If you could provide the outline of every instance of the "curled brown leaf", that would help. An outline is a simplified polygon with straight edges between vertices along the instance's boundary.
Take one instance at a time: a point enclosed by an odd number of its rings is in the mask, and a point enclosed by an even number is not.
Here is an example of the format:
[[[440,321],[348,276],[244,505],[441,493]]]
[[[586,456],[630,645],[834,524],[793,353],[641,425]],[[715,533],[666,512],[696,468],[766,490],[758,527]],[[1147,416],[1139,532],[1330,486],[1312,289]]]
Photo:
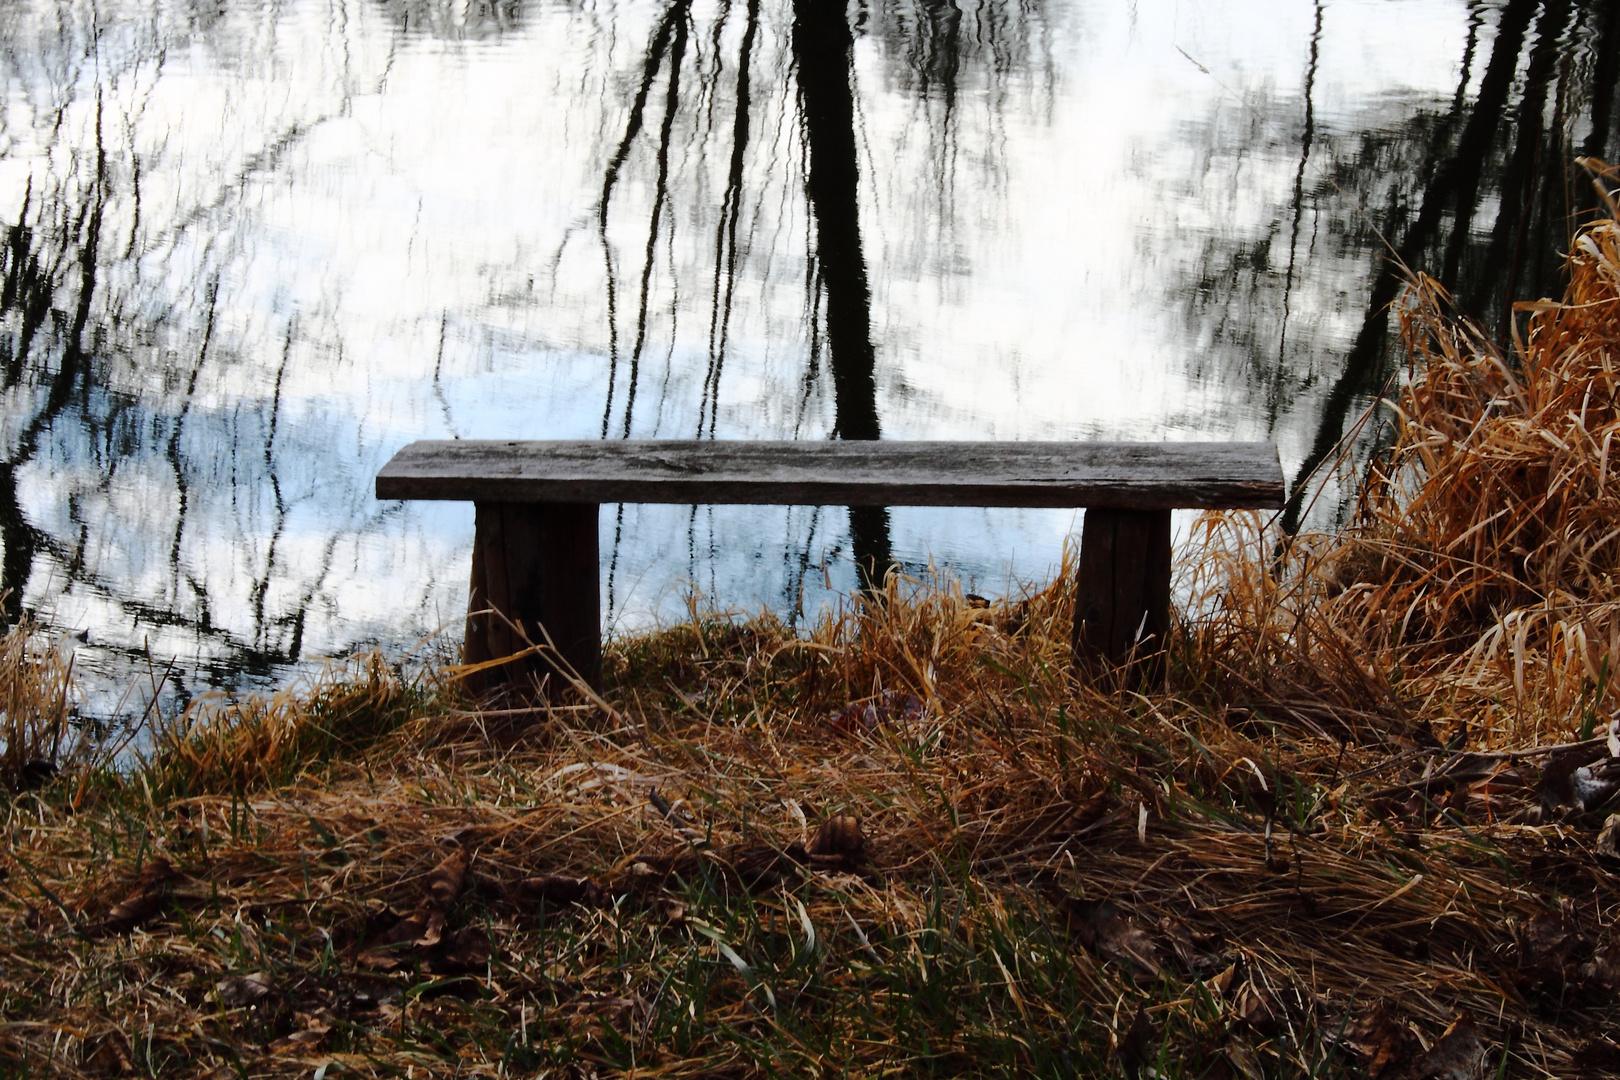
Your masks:
[[[811,864],[819,867],[833,869],[852,869],[858,866],[865,857],[866,841],[857,818],[851,815],[838,815],[828,819],[820,826],[808,849]]]
[[[172,884],[182,875],[165,857],[155,857],[144,867],[130,891],[103,916],[89,927],[88,931],[93,937],[126,934],[159,914],[168,900]]]
[[[1148,976],[1157,977],[1163,969],[1155,942],[1122,910],[1110,901],[1088,901],[1066,898],[1065,906],[1071,928],[1086,947],[1105,959],[1125,964]]]
[[[523,879],[514,890],[514,900],[525,906],[543,905],[552,908],[574,905],[589,907],[605,907],[611,902],[607,891],[590,877],[573,877],[561,875],[543,875]]]

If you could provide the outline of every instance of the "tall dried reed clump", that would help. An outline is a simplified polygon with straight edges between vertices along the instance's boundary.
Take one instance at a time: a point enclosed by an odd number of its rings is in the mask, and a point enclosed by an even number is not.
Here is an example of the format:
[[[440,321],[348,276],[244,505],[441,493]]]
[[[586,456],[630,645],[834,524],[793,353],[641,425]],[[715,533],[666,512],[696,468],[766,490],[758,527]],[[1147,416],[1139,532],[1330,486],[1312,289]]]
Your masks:
[[[1415,277],[1400,311],[1402,353],[1410,363],[1411,380],[1393,402],[1395,440],[1369,467],[1353,521],[1338,533],[1281,542],[1250,517],[1214,516],[1201,523],[1203,558],[1190,559],[1196,613],[1185,628],[1189,652],[1223,700],[1293,701],[1325,729],[1414,733],[1404,718],[1444,699],[1480,724],[1474,734],[1494,742],[1588,733],[1608,711],[1620,665],[1620,294],[1620,227],[1606,219],[1577,233],[1567,260],[1569,283],[1564,300],[1521,304],[1517,337],[1507,350],[1454,311],[1445,289],[1425,275]]]
[[[1614,440],[1620,431],[1620,228],[1610,219],[1577,234],[1568,259],[1569,284],[1565,299],[1519,305],[1528,320],[1508,353],[1447,311],[1448,299],[1436,283],[1420,277],[1402,318],[1405,344],[1421,372],[1398,403],[1399,435],[1392,454],[1373,471],[1363,496],[1364,526],[1349,535],[1337,572],[1354,580],[1339,606],[1400,648],[1410,666],[1443,672],[1459,683],[1514,700],[1517,713],[1537,722],[1570,719],[1589,728],[1596,707],[1620,670],[1620,462]]]
[[[71,702],[69,661],[61,649],[44,644],[34,625],[20,621],[0,636],[0,789],[15,790],[36,784],[55,771],[75,732],[67,720]]]

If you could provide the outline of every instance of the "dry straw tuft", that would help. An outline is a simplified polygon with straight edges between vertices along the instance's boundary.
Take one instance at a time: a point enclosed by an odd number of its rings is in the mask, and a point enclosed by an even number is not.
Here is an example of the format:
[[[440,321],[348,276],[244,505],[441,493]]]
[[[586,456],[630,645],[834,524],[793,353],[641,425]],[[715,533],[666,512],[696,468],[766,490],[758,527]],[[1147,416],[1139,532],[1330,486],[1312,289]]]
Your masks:
[[[59,647],[47,644],[31,623],[24,621],[13,625],[0,636],[0,787],[14,791],[34,787],[50,779],[77,746],[77,732],[68,721],[72,702],[69,656]]]
[[[159,722],[153,733],[153,751],[144,773],[158,796],[177,797],[206,793],[246,793],[292,780],[308,767],[323,768],[328,762],[362,750],[419,714],[426,702],[424,687],[410,685],[376,653],[371,653],[347,665],[328,665],[309,684],[296,686],[265,696],[236,701],[204,697],[172,721]]]
[[[1577,234],[1568,259],[1569,286],[1564,300],[1520,304],[1519,334],[1507,351],[1451,312],[1446,292],[1426,276],[1416,279],[1401,310],[1402,338],[1416,375],[1395,407],[1399,434],[1389,454],[1374,465],[1361,499],[1359,524],[1341,539],[1323,575],[1338,590],[1324,614],[1365,651],[1444,684],[1511,701],[1516,722],[1495,729],[1502,738],[1537,738],[1550,730],[1590,727],[1596,705],[1611,698],[1620,666],[1620,342],[1620,229],[1609,219]]]
[[[1401,741],[1426,738],[1421,713],[1447,701],[1446,721],[1467,715],[1487,745],[1591,734],[1609,714],[1620,669],[1620,321],[1620,228],[1608,219],[1584,228],[1572,241],[1565,300],[1519,304],[1515,341],[1506,350],[1455,311],[1439,283],[1416,275],[1398,311],[1410,379],[1390,408],[1396,437],[1369,465],[1352,523],[1335,534],[1285,539],[1250,515],[1213,515],[1201,521],[1189,572],[1195,617],[1185,626],[1184,655],[1227,704],[1263,703],[1327,734]]]

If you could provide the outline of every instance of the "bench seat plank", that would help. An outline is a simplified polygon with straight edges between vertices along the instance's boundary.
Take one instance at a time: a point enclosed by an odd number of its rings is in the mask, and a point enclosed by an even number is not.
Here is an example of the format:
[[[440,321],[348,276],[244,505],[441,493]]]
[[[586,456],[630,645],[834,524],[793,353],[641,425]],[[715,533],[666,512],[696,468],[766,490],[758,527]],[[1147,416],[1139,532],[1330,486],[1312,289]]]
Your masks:
[[[1285,486],[1275,447],[1267,443],[907,442],[831,441],[557,441],[439,440],[414,442],[401,450],[376,477],[377,498],[504,502],[848,505],[852,506],[1097,507],[1124,509],[1276,509],[1284,504]]]

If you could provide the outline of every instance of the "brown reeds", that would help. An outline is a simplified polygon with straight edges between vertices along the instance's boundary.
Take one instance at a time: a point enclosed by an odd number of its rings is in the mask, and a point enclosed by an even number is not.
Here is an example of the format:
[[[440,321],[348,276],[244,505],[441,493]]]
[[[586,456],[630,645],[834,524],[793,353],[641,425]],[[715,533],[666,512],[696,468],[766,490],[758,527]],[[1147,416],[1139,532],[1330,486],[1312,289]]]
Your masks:
[[[1568,261],[1569,289],[1564,301],[1520,305],[1522,334],[1511,351],[1501,350],[1462,320],[1449,316],[1445,293],[1428,278],[1419,278],[1402,313],[1404,336],[1419,372],[1399,405],[1399,437],[1390,456],[1375,469],[1362,499],[1363,522],[1336,568],[1342,585],[1356,592],[1339,606],[1363,612],[1363,626],[1379,624],[1409,664],[1437,665],[1452,679],[1483,678],[1490,668],[1510,672],[1516,701],[1538,695],[1537,722],[1580,725],[1579,709],[1609,695],[1620,667],[1620,505],[1615,438],[1620,431],[1620,230],[1606,221],[1577,236]]]
[[[71,661],[62,648],[49,644],[29,621],[15,623],[0,635],[0,789],[16,791],[40,786],[52,779],[78,745],[77,732],[69,723]]]
[[[1216,669],[1225,701],[1248,695],[1272,704],[1297,699],[1301,721],[1363,737],[1427,737],[1411,724],[1413,705],[1438,692],[1483,725],[1477,733],[1488,744],[1591,734],[1609,716],[1620,659],[1620,445],[1620,230],[1608,219],[1584,229],[1571,243],[1567,297],[1518,305],[1515,341],[1506,349],[1454,311],[1443,287],[1417,274],[1398,308],[1410,380],[1390,407],[1396,437],[1369,465],[1352,521],[1335,535],[1274,537],[1253,517],[1217,516],[1201,523],[1204,559],[1192,561],[1203,614],[1187,628]],[[1589,161],[1600,180],[1615,173]]]

